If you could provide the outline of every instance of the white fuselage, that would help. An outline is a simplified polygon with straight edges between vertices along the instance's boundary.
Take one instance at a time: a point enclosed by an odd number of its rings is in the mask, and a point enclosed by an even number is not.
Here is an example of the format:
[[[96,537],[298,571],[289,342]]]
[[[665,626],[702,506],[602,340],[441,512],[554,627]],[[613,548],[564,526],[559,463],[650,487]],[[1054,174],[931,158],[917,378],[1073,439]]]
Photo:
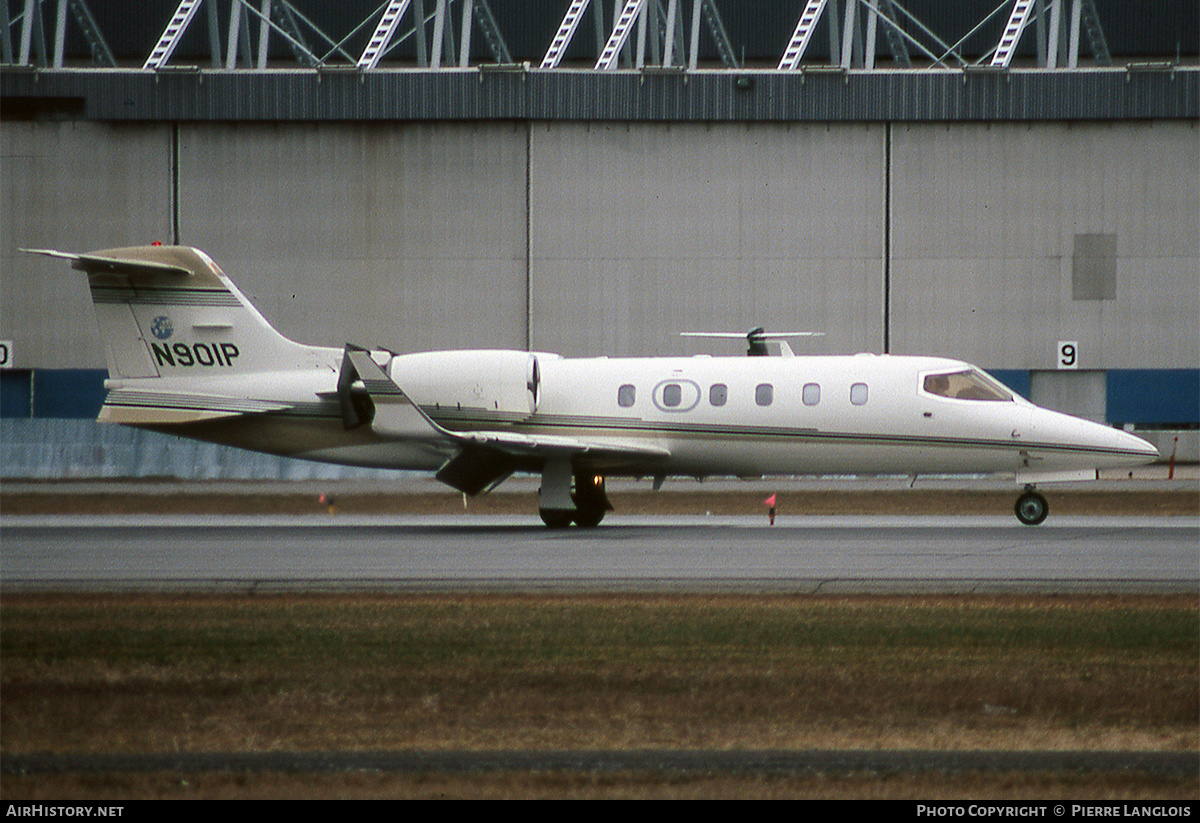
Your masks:
[[[637,476],[752,476],[790,474],[891,474],[1012,473],[1027,482],[1144,463],[1157,457],[1154,447],[1137,437],[1106,426],[1038,407],[1015,394],[1004,400],[962,399],[931,394],[924,386],[927,375],[973,369],[968,363],[940,358],[872,355],[779,357],[562,358],[554,354],[466,350],[397,355],[386,364],[389,377],[433,420],[453,432],[507,431],[555,442],[555,437],[629,452],[594,459],[594,467],[609,474]],[[340,350],[313,349],[316,368],[186,381],[189,395],[239,397],[252,413],[213,440],[320,461],[386,468],[436,470],[454,449],[370,432],[343,433],[334,399]],[[105,408],[109,420],[154,426],[152,407],[138,405],[135,419],[124,418],[118,404],[143,381],[123,381]],[[168,379],[152,381],[158,397],[168,397],[184,387]],[[289,421],[286,437],[273,439],[270,433],[281,420]]]
[[[1141,464],[1158,455],[1145,441],[1109,427],[1037,407],[1016,395],[1004,402],[941,397],[923,390],[924,375],[972,368],[968,364],[939,358],[884,356],[613,358],[566,359],[553,355],[512,352],[451,351],[396,356],[388,369],[393,380],[438,423],[457,431],[508,429],[542,437],[559,436],[615,446],[641,446],[659,448],[670,456],[641,459],[607,459],[607,473],[636,475],[751,476],[780,474],[1011,473],[1033,476]],[[423,450],[411,455],[412,465],[397,465],[394,443],[373,448],[358,446],[347,452],[303,455],[315,459],[419,469],[435,468],[444,457]],[[531,387],[530,362],[536,358],[537,383]]]

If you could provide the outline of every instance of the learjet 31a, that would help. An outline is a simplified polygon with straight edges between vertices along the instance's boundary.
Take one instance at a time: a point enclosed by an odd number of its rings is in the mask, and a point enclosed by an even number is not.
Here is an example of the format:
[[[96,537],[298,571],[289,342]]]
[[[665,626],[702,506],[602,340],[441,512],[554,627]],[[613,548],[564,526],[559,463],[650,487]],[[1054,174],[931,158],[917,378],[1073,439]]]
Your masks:
[[[87,274],[110,371],[99,419],[279,455],[357,466],[430,471],[442,482],[469,495],[486,492],[514,473],[541,474],[539,509],[549,527],[596,526],[611,507],[605,491],[606,476],[650,477],[657,489],[668,476],[1007,474],[1026,486],[1014,509],[1022,523],[1040,524],[1049,509],[1033,483],[1095,478],[1100,469],[1141,465],[1158,457],[1155,447],[1123,431],[1037,407],[972,365],[949,359],[887,355],[793,356],[785,343],[780,356],[730,357],[565,358],[554,354],[501,350],[465,350],[402,354],[347,345],[342,349],[301,345],[279,334],[205,253],[188,247],[154,245],[75,254],[44,250],[34,252],[66,259]],[[758,329],[750,334],[750,354],[765,354],[765,336]]]

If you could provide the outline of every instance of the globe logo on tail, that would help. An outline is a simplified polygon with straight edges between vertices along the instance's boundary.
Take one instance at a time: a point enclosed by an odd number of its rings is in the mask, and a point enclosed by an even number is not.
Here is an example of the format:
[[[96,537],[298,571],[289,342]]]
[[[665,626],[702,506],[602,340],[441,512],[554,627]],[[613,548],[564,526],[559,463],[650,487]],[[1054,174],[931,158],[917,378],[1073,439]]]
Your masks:
[[[170,318],[165,316],[158,316],[152,321],[151,332],[158,340],[165,340],[171,337],[173,333],[173,324]]]

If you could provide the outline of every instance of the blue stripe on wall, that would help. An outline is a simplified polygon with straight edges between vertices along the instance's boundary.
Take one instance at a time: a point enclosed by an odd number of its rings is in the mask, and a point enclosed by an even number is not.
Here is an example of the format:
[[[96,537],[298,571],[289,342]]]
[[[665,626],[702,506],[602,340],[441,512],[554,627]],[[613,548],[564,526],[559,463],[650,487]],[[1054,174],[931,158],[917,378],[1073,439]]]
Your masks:
[[[1108,423],[1193,427],[1200,425],[1200,369],[1119,369],[1107,371],[1106,419]],[[5,370],[0,373],[0,416],[7,418],[43,418],[80,419],[95,418],[104,400],[106,371],[95,369],[73,369],[69,370]],[[992,369],[989,373],[1027,399],[1031,390],[1031,373],[1027,370]]]
[[[7,418],[27,418],[31,416],[31,371],[25,369],[0,371],[0,417]]]
[[[1127,423],[1162,426],[1195,426],[1200,424],[1200,369],[1142,369],[1138,370],[1108,370],[1107,377],[1106,420],[1110,423],[1121,425]]]
[[[108,377],[106,370],[86,369],[65,370],[37,370],[33,371],[32,390],[33,394],[32,417],[39,418],[75,419],[96,418],[105,398],[104,380]]]

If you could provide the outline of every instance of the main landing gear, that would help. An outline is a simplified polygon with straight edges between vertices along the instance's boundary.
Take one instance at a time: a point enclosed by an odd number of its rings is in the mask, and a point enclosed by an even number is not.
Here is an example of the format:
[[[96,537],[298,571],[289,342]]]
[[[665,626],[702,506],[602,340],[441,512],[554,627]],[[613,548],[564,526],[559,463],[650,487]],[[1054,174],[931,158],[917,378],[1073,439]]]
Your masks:
[[[1015,515],[1021,523],[1032,526],[1042,523],[1048,515],[1049,509],[1046,499],[1030,485],[1025,487],[1024,493],[1017,498],[1014,508]]]
[[[552,529],[565,529],[573,522],[581,528],[592,528],[600,523],[605,513],[613,508],[606,495],[604,476],[582,469],[572,471],[569,464],[564,465],[558,461],[549,461],[543,472],[542,487],[539,493],[540,501],[539,513],[544,523]]]

